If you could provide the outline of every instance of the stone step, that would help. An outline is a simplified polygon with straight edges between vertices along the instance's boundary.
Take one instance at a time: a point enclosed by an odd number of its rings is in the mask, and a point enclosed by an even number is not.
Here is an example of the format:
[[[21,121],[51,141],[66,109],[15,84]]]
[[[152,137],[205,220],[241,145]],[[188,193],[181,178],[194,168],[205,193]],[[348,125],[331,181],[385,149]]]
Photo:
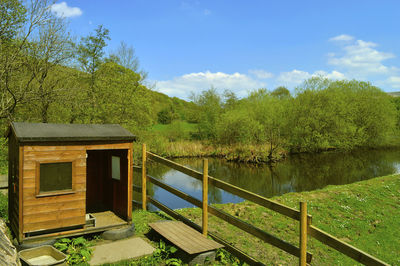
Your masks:
[[[90,265],[101,265],[106,263],[110,263],[137,258],[144,256],[150,255],[156,250],[147,242],[139,237],[135,237],[127,239],[120,240],[105,244],[102,244],[94,247],[92,258],[89,262]]]

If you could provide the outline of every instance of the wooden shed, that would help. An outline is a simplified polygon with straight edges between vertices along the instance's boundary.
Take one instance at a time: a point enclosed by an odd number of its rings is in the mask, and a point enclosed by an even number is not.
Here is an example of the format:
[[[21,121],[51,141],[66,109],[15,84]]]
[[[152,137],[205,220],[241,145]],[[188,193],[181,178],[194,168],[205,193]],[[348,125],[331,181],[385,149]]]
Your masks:
[[[25,241],[48,237],[75,235],[103,231],[113,228],[120,227],[131,223],[132,207],[132,158],[134,135],[119,125],[111,124],[96,125],[92,124],[65,124],[19,123],[11,123],[7,133],[9,146],[9,218],[12,230],[20,243]]]

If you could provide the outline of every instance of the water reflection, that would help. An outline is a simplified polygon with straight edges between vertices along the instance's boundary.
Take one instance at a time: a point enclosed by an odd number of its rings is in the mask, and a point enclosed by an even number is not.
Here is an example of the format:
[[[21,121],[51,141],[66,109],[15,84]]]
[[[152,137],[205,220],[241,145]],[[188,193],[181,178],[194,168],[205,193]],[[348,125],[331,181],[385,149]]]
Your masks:
[[[400,150],[360,150],[347,153],[337,153],[333,152],[316,154],[304,154],[294,155],[272,166],[265,165],[258,166],[235,163],[213,158],[209,158],[209,175],[263,196],[270,197],[294,191],[310,191],[330,185],[347,184],[376,177],[400,172]],[[155,162],[148,167],[149,174],[201,200],[201,182]],[[156,186],[149,185],[150,194],[171,208],[193,207],[191,204]],[[209,191],[209,202],[214,203],[239,202],[243,199],[214,187],[210,186]],[[176,159],[177,162],[202,172],[202,159]],[[135,178],[137,183],[139,178]]]

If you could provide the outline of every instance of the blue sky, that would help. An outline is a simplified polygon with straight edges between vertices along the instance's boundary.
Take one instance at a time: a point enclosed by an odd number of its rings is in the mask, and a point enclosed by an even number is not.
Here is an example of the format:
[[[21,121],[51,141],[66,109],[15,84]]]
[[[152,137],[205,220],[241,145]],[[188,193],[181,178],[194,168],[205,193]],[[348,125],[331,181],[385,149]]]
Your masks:
[[[85,0],[68,0],[59,2],[52,8],[69,19],[71,32],[77,36],[85,36],[101,24],[110,30],[110,39],[107,52],[117,49],[121,41],[133,46],[144,70],[149,73],[148,82],[154,85],[155,90],[185,99],[193,92],[198,93],[213,86],[219,91],[230,89],[240,96],[246,96],[249,91],[263,87],[272,90],[280,85],[286,86],[293,91],[303,80],[315,75],[323,75],[333,79],[355,79],[368,81],[386,91],[400,91],[400,1],[360,1],[356,0],[338,1],[227,1],[223,0],[205,1],[183,0],[165,1],[135,0],[129,1]]]

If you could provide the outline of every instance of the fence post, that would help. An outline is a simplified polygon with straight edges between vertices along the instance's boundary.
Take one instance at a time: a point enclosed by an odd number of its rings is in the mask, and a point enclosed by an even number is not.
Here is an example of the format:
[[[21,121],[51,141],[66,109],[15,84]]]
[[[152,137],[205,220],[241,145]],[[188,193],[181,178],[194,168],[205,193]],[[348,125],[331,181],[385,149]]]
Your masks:
[[[146,175],[147,175],[146,170],[146,144],[143,144],[142,147],[142,209],[145,210],[147,209],[147,205],[146,184],[147,180]]]
[[[205,159],[203,161],[203,186],[202,209],[203,213],[202,214],[202,231],[203,235],[207,236],[208,226],[208,161],[209,160]]]
[[[305,202],[300,202],[300,250],[299,265],[302,266],[306,266],[307,250],[307,229],[308,225],[307,218],[307,203]]]

